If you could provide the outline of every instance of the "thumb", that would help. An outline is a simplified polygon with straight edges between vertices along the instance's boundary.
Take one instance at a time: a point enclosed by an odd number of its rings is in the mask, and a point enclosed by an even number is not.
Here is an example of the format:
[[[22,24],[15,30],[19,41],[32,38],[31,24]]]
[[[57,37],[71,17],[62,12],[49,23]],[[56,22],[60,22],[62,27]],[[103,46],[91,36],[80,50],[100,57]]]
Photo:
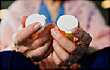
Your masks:
[[[51,45],[50,47],[51,42],[47,42],[49,43],[45,43],[45,45],[41,47],[34,50],[28,51],[26,55],[28,56],[26,57],[29,57],[33,59],[35,61],[39,61],[45,58],[49,55],[52,50]]]
[[[38,23],[35,23],[28,26],[29,27],[22,29],[24,30],[19,31],[14,34],[13,35],[13,40],[14,44],[19,44],[20,43],[29,37],[34,33],[40,29],[41,27],[42,26]]]

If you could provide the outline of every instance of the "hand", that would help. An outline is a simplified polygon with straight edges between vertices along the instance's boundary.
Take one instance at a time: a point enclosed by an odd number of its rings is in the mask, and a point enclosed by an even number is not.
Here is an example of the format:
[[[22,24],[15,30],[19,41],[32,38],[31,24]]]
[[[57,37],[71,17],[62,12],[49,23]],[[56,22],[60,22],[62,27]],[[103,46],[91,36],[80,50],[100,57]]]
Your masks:
[[[72,53],[73,58],[75,54],[74,54],[76,50],[79,46],[77,46],[80,41],[81,46],[80,44],[80,47],[88,47],[91,41],[91,39],[90,35],[81,29],[77,29],[80,31],[76,31],[74,35],[74,39],[73,37],[74,40],[72,41],[70,40],[66,37],[59,31],[57,27],[56,27],[51,30],[51,34],[54,40],[53,43],[53,49],[54,49],[52,57],[54,62],[58,65],[63,63],[67,61],[68,59],[69,61],[69,57],[70,57]]]
[[[51,41],[52,43],[51,39],[49,35],[49,31],[45,31],[45,29],[41,26],[39,25],[41,24],[35,23],[33,24],[32,24],[26,28],[25,28],[22,30],[18,32],[14,35],[14,39],[13,42],[18,49],[17,50],[17,51],[22,52],[27,56],[31,58],[33,58],[33,57],[37,59],[38,61],[41,60],[47,56],[48,56],[49,53],[49,49],[51,49],[50,45],[51,47]],[[36,38],[33,38],[34,37]]]
[[[69,59],[70,54],[76,49],[75,42],[73,42],[66,37],[59,31],[57,27],[56,27],[52,29],[51,32],[52,37],[54,38],[53,45],[54,52],[53,53],[53,59],[56,64],[62,64],[60,63],[64,62]]]

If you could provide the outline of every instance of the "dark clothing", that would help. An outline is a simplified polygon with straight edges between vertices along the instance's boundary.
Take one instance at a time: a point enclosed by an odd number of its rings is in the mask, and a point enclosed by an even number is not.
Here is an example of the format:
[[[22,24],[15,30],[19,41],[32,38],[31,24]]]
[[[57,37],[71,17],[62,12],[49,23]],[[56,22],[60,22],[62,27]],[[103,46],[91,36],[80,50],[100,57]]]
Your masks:
[[[25,56],[20,53],[12,51],[3,51],[5,52],[0,52],[0,70],[38,70],[38,67],[37,69],[38,66],[36,66],[32,63],[30,59],[26,58]],[[80,69],[81,70],[110,70],[110,47],[100,50],[88,55],[84,55],[84,57],[79,61],[81,66]]]
[[[106,48],[105,48],[101,50],[95,52],[86,56],[85,56],[79,61],[81,66],[81,70],[110,70],[110,47]]]
[[[25,56],[18,52],[12,51],[3,51],[5,52],[0,52],[0,70],[36,70],[37,69],[35,65],[31,62],[31,60],[25,57]]]

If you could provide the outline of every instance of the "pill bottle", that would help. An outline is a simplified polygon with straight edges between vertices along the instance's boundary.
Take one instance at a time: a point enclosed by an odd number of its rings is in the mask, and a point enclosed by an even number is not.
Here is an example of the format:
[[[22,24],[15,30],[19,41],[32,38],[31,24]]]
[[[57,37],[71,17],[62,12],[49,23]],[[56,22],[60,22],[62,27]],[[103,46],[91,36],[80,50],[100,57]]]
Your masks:
[[[72,40],[73,36],[74,36],[74,32],[78,27],[79,26],[78,21],[76,17],[71,15],[63,15],[61,16],[60,16],[57,22],[57,25],[60,31],[70,39]]]

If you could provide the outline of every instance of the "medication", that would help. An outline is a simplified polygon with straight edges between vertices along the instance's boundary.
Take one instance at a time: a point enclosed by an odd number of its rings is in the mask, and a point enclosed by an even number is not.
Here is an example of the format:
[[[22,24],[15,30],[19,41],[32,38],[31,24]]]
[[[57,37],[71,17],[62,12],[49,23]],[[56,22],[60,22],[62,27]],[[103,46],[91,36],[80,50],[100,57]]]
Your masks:
[[[60,30],[64,31],[66,33],[72,33],[74,29],[78,27],[78,21],[76,17],[71,15],[64,15],[60,17],[57,22],[57,26],[58,26]]]
[[[25,25],[26,27],[30,25],[31,24],[38,22],[42,25],[42,30],[41,28],[40,32],[36,32],[36,33],[32,35],[32,40],[34,40],[39,37],[42,37],[44,34],[46,36],[47,35],[50,36],[52,34],[50,34],[50,30],[53,26],[53,24],[48,24],[47,26],[46,21],[46,17],[44,15],[36,14],[31,14],[33,15],[28,16],[26,20]],[[49,34],[49,35],[48,35],[48,34]]]
[[[46,17],[43,15],[37,14],[33,14],[29,16],[28,16],[26,20],[26,27],[31,24],[37,22],[41,23],[41,24],[43,27],[46,23]]]
[[[76,17],[71,15],[62,15],[64,16],[60,16],[57,22],[57,25],[60,30],[65,33],[66,36],[71,39],[72,36],[73,38],[73,34],[76,29],[78,26],[78,21]]]
[[[69,38],[73,37],[73,34],[75,30],[78,26],[78,21],[76,17],[71,15],[64,15],[60,16],[57,22],[57,25],[60,31],[64,34]],[[51,24],[52,25],[47,25],[46,22],[46,17],[43,15],[37,14],[33,14],[29,16],[26,18],[25,27],[26,25],[26,27],[33,23],[38,22],[43,26],[45,30],[43,30],[49,32],[47,31],[55,26]],[[35,33],[33,36],[36,35]]]

